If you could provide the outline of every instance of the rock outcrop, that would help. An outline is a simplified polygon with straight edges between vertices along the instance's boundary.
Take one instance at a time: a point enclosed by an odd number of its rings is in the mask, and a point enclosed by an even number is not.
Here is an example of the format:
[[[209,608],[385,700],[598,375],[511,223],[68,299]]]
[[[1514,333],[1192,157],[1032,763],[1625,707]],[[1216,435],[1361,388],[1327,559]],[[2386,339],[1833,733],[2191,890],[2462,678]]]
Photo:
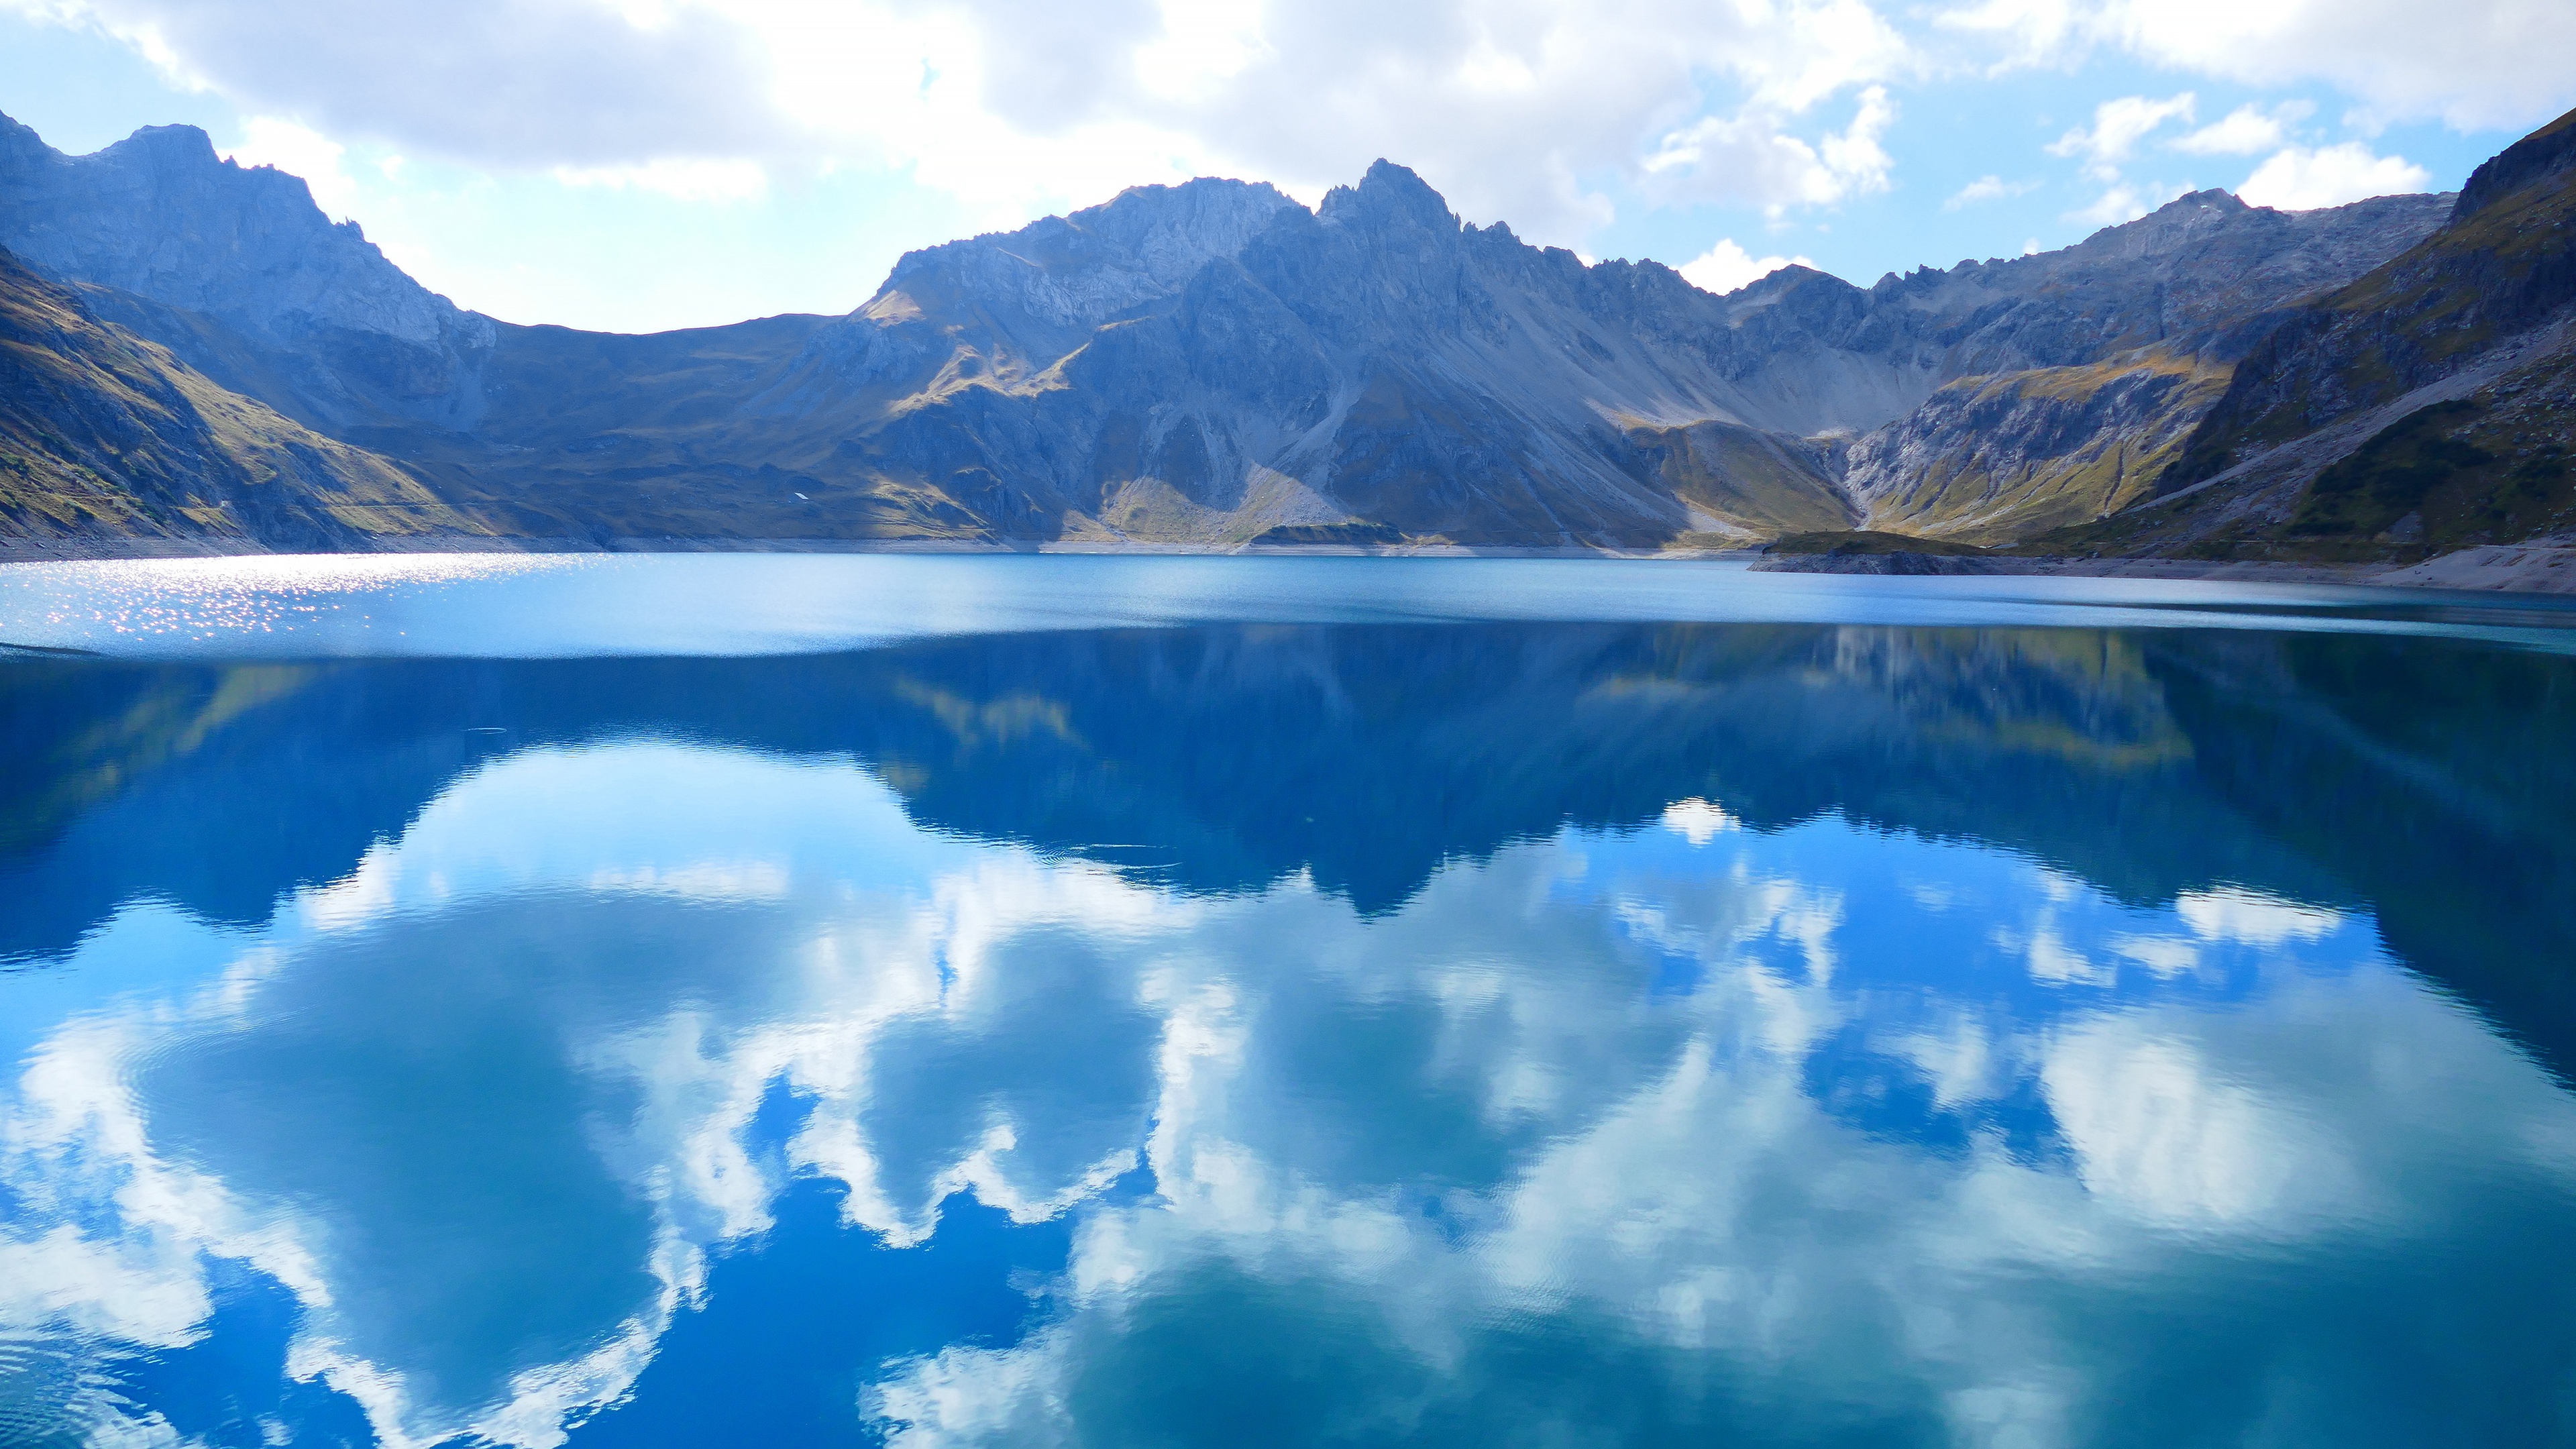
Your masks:
[[[1958,322],[1946,369],[1956,375],[1920,408],[1855,445],[1844,482],[1878,528],[1998,543],[2107,515],[2151,493],[2228,386],[2235,366],[2298,303],[2349,283],[2441,225],[2450,198],[2405,195],[2298,214],[2255,208],[2220,190],[2185,195],[2138,222],[2105,230],[2075,247],[1996,266],[1925,275],[1916,305]]]

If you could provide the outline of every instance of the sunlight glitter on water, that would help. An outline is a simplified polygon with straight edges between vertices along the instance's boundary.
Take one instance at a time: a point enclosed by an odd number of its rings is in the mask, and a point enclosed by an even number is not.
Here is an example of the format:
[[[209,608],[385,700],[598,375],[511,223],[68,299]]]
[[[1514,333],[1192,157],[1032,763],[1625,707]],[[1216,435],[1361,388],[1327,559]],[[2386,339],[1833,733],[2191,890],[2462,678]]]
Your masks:
[[[2576,647],[2576,612],[2400,590],[2176,580],[2017,577],[1915,578],[1750,573],[1734,562],[1560,559],[707,553],[642,555],[313,556],[0,565],[0,647],[146,658],[699,656],[828,652],[904,639],[1030,630],[1170,626],[1206,622],[1289,624],[1499,621],[1694,622],[2259,628],[2468,638],[2563,653]]]
[[[22,566],[46,571],[38,585],[50,606],[38,617],[57,628],[88,626],[121,636],[213,639],[229,634],[274,633],[399,585],[439,587],[468,581],[580,568],[598,562],[598,556],[445,554],[441,555],[277,555],[55,563]],[[30,579],[0,577],[0,590],[13,583],[29,589]]]

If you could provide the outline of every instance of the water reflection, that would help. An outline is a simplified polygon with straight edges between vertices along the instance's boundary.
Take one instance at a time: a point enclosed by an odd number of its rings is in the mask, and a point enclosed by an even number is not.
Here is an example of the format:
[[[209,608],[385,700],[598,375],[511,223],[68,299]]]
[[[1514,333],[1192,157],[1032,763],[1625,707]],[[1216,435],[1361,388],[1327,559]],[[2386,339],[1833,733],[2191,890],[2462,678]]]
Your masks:
[[[2567,661],[2453,644],[2352,637],[1725,627],[1475,626],[1166,630],[960,640],[809,660],[10,666],[3,931],[15,1073],[0,1150],[0,1431],[193,1440],[951,1442],[2545,1443],[2571,1435],[2576,1139],[2564,970],[2575,891]]]

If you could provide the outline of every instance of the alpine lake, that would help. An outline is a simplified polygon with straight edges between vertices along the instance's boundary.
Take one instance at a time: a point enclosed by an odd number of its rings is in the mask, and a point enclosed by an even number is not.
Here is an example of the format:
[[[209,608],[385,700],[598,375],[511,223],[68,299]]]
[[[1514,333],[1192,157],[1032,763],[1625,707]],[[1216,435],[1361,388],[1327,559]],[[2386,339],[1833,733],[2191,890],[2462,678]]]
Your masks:
[[[2136,581],[1759,575],[1720,563],[1470,559],[710,555],[219,559],[0,566],[0,1445],[1052,1445],[2543,1446],[2576,1438],[2576,608],[2418,592]]]

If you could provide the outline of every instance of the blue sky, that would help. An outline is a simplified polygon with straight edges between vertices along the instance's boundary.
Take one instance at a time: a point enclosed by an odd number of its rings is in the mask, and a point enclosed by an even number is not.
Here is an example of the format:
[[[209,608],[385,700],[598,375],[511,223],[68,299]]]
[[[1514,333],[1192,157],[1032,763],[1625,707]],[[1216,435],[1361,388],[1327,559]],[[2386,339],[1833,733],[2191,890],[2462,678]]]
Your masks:
[[[2555,0],[1804,0],[1413,0],[1089,0],[452,0],[438,7],[321,0],[0,0],[0,106],[64,150],[85,153],[148,123],[196,123],[229,155],[307,176],[326,212],[357,219],[399,264],[461,303],[507,319],[635,331],[858,306],[902,250],[1104,200],[1123,186],[1211,173],[1270,180],[1310,203],[1381,155],[1416,167],[1465,217],[1595,256],[1654,257],[1720,289],[1793,257],[1865,284],[1885,272],[2062,246],[2192,187],[2221,186],[2284,208],[2333,204],[2387,191],[2455,188],[2484,156],[2576,103],[2576,6]]]

